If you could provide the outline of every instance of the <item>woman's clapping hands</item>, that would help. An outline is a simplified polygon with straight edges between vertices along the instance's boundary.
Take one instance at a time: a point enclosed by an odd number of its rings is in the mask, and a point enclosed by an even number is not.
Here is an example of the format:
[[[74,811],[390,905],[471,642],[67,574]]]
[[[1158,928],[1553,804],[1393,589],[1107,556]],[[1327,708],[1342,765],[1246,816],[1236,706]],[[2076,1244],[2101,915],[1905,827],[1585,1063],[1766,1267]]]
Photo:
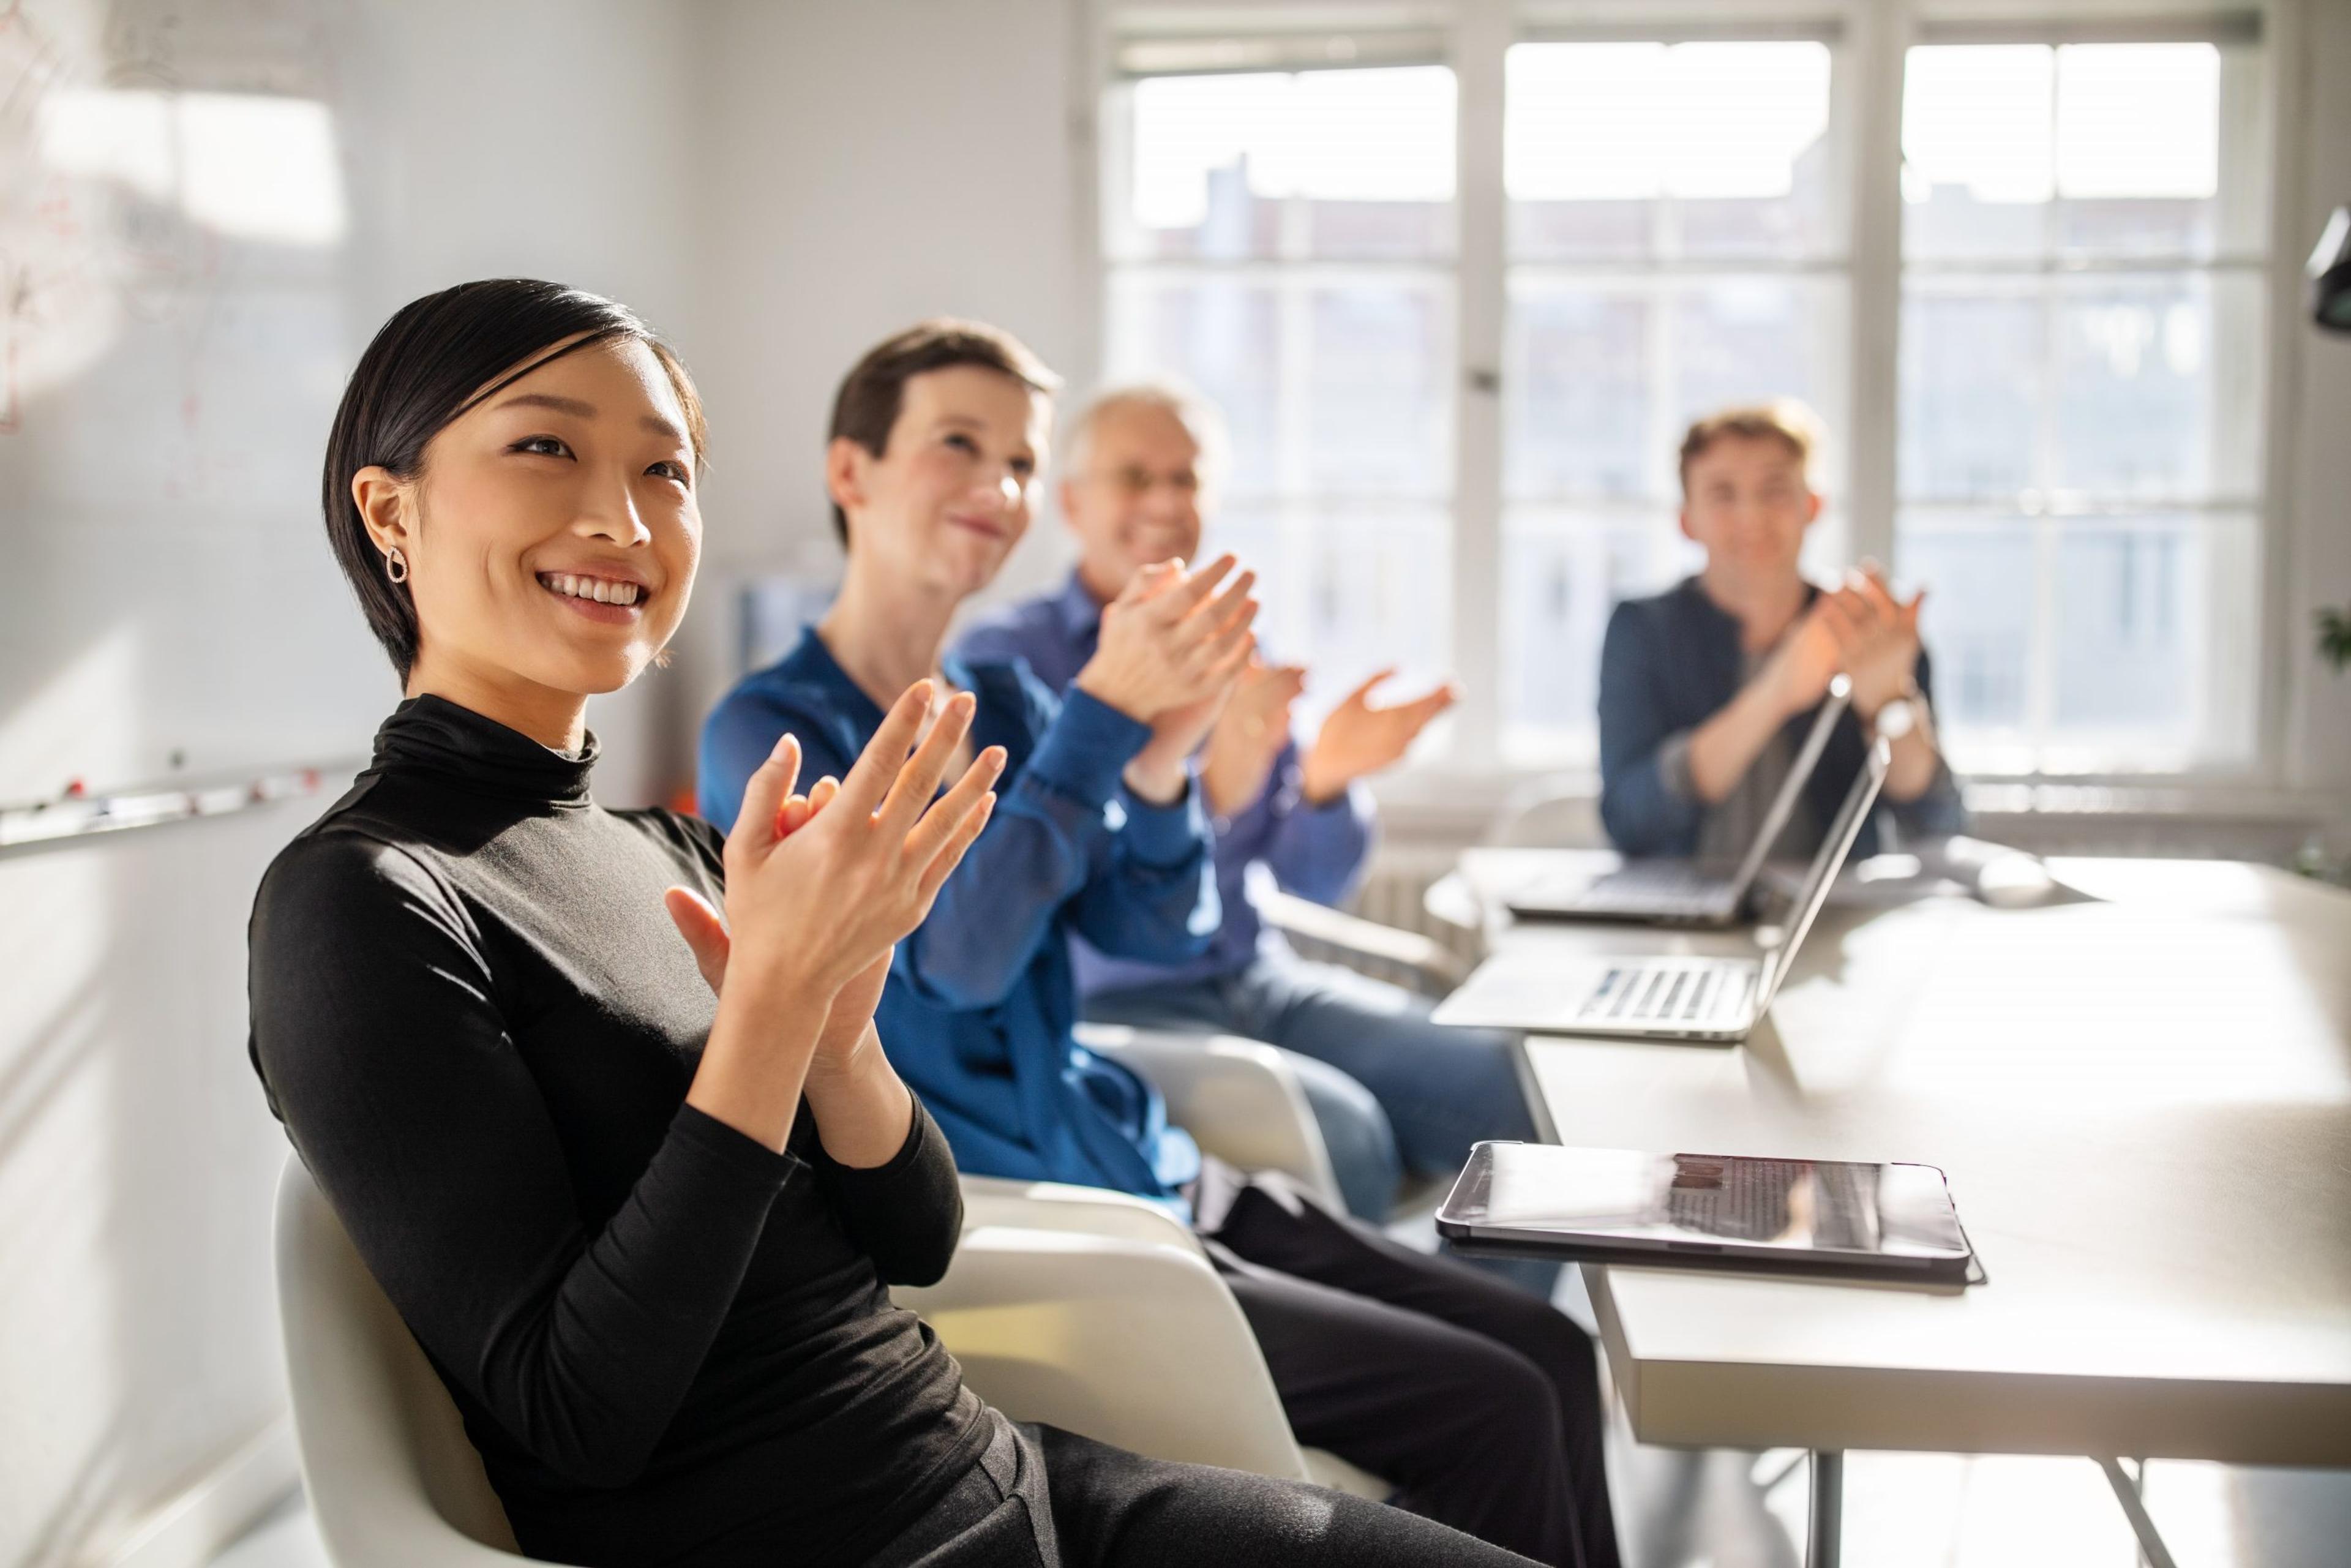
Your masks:
[[[938,890],[987,822],[1005,757],[998,747],[985,750],[943,796],[937,787],[970,725],[975,702],[967,693],[952,701],[918,747],[913,745],[930,706],[931,684],[925,680],[901,696],[844,780],[821,780],[807,797],[794,793],[800,756],[798,741],[788,734],[747,784],[740,814],[726,845],[726,916],[723,930],[695,915],[691,895],[673,894],[670,909],[713,983],[746,963],[802,981],[809,991],[831,997],[886,962],[893,946],[920,925]]]
[[[988,821],[1006,755],[997,747],[983,751],[943,795],[938,787],[970,727],[975,703],[960,695],[922,737],[934,684],[923,680],[900,697],[843,780],[822,779],[805,796],[794,792],[801,758],[798,741],[787,734],[747,782],[740,813],[725,846],[726,919],[685,889],[670,889],[665,904],[721,1002],[686,1103],[776,1150],[784,1147],[803,1091],[810,1097],[828,1154],[854,1166],[883,1162],[905,1139],[908,1096],[880,1054],[871,1026],[895,944],[921,924],[942,885]]]

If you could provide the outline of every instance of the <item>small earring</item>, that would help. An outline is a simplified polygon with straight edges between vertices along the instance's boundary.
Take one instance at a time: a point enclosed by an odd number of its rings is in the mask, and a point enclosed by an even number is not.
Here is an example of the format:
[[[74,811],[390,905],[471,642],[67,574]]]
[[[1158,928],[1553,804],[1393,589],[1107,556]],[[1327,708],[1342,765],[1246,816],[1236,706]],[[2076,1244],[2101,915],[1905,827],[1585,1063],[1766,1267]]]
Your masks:
[[[387,550],[385,569],[389,580],[396,585],[407,580],[409,573],[408,564],[400,548],[395,546]]]

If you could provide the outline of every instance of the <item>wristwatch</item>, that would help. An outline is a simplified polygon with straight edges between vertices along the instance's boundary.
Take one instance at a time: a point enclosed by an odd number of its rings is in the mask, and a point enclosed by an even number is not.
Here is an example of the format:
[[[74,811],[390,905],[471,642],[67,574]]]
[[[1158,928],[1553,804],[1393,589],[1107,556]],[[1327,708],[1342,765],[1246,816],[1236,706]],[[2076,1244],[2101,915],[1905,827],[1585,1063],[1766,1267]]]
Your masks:
[[[1917,700],[1915,692],[1890,699],[1879,708],[1872,722],[1872,728],[1876,737],[1891,740],[1898,739],[1910,733],[1917,727],[1918,716],[1915,704]]]

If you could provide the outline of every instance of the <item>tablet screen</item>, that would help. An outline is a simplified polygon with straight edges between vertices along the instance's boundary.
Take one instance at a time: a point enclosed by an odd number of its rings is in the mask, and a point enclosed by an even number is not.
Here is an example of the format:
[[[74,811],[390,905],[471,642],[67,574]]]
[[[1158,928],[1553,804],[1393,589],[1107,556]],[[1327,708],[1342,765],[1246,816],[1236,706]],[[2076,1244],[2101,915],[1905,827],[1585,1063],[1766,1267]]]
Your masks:
[[[1486,1233],[1648,1248],[1707,1245],[1734,1251],[1827,1254],[1853,1260],[1952,1260],[1970,1254],[1941,1171],[1929,1166],[1783,1159],[1700,1154],[1659,1155],[1633,1151],[1493,1142],[1480,1145],[1438,1218],[1453,1225]]]

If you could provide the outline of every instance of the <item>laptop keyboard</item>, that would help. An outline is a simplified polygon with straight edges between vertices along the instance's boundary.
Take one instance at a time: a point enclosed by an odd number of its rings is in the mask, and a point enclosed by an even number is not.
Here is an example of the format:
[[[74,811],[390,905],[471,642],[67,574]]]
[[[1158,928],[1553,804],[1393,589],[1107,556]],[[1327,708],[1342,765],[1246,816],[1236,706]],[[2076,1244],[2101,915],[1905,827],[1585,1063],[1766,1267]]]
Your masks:
[[[1724,1022],[1744,1010],[1756,974],[1748,965],[1630,963],[1609,968],[1579,1013],[1577,1021],[1703,1026]]]

